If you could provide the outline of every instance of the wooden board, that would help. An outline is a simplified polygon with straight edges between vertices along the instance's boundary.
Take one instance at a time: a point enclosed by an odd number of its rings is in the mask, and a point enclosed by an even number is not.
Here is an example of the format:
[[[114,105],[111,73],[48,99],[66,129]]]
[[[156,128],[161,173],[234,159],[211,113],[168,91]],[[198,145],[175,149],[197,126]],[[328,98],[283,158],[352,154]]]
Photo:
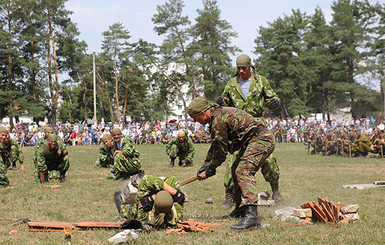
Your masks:
[[[120,229],[123,223],[124,222],[80,222],[76,224],[76,227],[79,229],[84,229],[101,228],[115,228]]]
[[[73,226],[73,224],[65,222],[28,222],[29,231],[62,231],[65,229],[72,229],[76,228]]]

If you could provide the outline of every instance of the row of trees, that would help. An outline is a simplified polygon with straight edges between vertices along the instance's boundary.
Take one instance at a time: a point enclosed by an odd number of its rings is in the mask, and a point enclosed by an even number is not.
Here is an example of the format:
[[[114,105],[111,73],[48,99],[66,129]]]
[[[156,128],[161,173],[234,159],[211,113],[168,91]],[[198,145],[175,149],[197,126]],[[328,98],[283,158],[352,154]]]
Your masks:
[[[213,100],[219,96],[226,82],[235,72],[230,56],[240,53],[240,49],[230,43],[237,35],[228,21],[221,19],[220,11],[215,0],[202,0],[203,5],[193,23],[183,14],[184,2],[180,0],[170,0],[159,6],[152,18],[155,32],[164,39],[161,46],[142,40],[131,42],[130,32],[120,23],[113,24],[103,34],[102,51],[96,54],[97,116],[108,121],[119,121],[129,116],[134,120],[159,120],[171,114],[169,103],[179,99],[186,108],[186,99],[202,94]],[[257,58],[256,63],[257,71],[267,77],[283,100],[282,111],[276,112],[283,116],[307,115],[312,112],[328,113],[337,108],[351,106],[354,117],[383,109],[381,94],[358,82],[367,74],[384,79],[384,5],[372,5],[365,1],[338,0],[332,4],[333,20],[328,25],[321,10],[317,8],[312,16],[295,9],[290,16],[281,17],[259,29],[255,41]],[[65,9],[65,0],[0,0],[0,21],[4,24],[0,30],[0,88],[0,118],[5,116],[16,117],[26,113],[38,120],[47,115],[52,124],[56,124],[56,119],[74,122],[93,118],[93,54],[87,53],[87,43],[78,40],[79,31],[70,18],[70,12]],[[184,84],[190,88],[187,94],[182,93],[181,88]],[[172,65],[179,69],[169,69]]]

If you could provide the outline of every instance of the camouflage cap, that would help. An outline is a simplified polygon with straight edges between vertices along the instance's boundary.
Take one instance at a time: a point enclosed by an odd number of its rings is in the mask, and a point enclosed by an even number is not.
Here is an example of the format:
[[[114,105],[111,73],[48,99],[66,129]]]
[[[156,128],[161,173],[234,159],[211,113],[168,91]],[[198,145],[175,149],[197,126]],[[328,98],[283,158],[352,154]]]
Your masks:
[[[204,97],[201,96],[197,97],[192,101],[188,107],[188,114],[191,116],[189,117],[194,117],[202,113],[211,107],[213,105]]]
[[[251,58],[247,55],[246,54],[242,54],[238,56],[236,60],[236,66],[238,67],[247,66],[245,67],[249,66],[252,66],[251,62]]]
[[[112,131],[112,135],[117,135],[122,133],[120,128],[114,128]]]
[[[186,137],[186,134],[184,130],[180,130],[177,135],[178,139],[180,137]]]
[[[108,140],[111,140],[112,139],[112,135],[110,134],[104,134],[102,138],[103,143],[104,142]]]
[[[159,191],[156,195],[154,202],[155,212],[158,213],[170,213],[171,209],[173,205],[173,199],[171,195],[166,191]]]
[[[47,137],[47,141],[57,141],[57,135],[55,134],[51,134]]]
[[[45,127],[44,129],[44,133],[50,132],[48,133],[54,133],[55,132],[53,128],[54,127]]]
[[[7,129],[3,127],[0,127],[0,134],[8,134],[9,133]]]

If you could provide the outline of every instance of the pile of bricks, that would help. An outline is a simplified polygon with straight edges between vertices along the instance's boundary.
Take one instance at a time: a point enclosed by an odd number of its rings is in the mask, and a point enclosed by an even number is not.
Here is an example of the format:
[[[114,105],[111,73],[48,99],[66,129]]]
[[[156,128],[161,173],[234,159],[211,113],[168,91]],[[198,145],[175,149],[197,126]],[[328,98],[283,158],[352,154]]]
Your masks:
[[[175,232],[179,234],[183,234],[189,232],[195,231],[196,232],[202,232],[209,233],[214,231],[214,230],[210,228],[215,227],[220,227],[221,225],[217,223],[209,223],[197,222],[193,220],[188,220],[176,224],[178,228],[172,229],[167,229],[166,232],[169,233]]]
[[[349,223],[350,221],[359,220],[358,212],[359,206],[358,204],[350,205],[343,207],[341,202],[337,202],[337,206],[326,198],[324,199],[318,197],[318,204],[314,201],[305,203],[301,205],[301,209],[294,209],[294,216],[301,218],[301,223],[309,223],[315,221],[330,223],[334,224],[339,223]]]

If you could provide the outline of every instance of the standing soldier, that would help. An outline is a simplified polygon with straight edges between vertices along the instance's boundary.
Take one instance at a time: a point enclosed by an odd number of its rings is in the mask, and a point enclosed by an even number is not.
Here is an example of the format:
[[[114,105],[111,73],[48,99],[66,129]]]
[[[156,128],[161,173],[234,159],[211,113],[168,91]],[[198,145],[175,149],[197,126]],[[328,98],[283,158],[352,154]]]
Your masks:
[[[0,149],[0,187],[5,187],[9,186],[10,183],[8,177],[6,176],[7,170],[9,166],[8,155],[9,153],[5,150],[1,148]],[[2,144],[3,139],[8,132],[8,131],[6,128],[2,127],[0,127],[0,144]]]
[[[255,179],[255,174],[264,164],[267,159],[274,149],[274,137],[262,121],[239,109],[226,107],[223,108],[211,103],[205,97],[197,97],[192,101],[188,107],[188,113],[194,120],[204,125],[209,123],[209,129],[212,141],[211,146],[207,154],[204,164],[197,172],[198,179],[201,180],[215,175],[217,167],[221,165],[226,159],[227,153],[233,154],[234,152],[238,152],[235,160],[231,167],[234,186],[234,200],[236,204],[235,208],[229,215],[229,217],[245,217],[240,222],[231,226],[231,229],[238,230],[252,229],[260,227],[260,222],[257,211],[258,192]]]
[[[95,163],[94,167],[101,168],[101,167],[106,168],[110,167],[114,164],[113,153],[113,139],[111,134],[104,134],[102,138],[102,142],[99,147],[99,156]]]
[[[237,72],[226,85],[221,97],[218,98],[217,103],[220,105],[238,108],[243,110],[255,117],[259,118],[266,124],[263,113],[266,109],[275,110],[280,106],[280,100],[277,94],[274,92],[266,78],[255,73],[255,68],[252,66],[250,56],[243,54],[236,58]],[[280,201],[283,199],[279,191],[279,169],[276,158],[272,154],[262,167],[261,171],[266,181],[270,183],[273,192],[272,196],[275,201]],[[226,167],[226,172],[224,181],[226,192],[223,208],[230,208],[232,205],[232,200],[231,196],[233,184],[231,181],[231,166],[237,158],[235,153],[228,161]]]
[[[190,138],[186,137],[186,133],[184,130],[180,130],[176,138],[172,138],[166,146],[166,152],[169,156],[171,160],[170,161],[169,167],[173,167],[176,157],[179,157],[179,166],[192,166],[193,164],[194,150],[193,144]]]
[[[16,166],[16,162],[19,161],[20,165],[20,170],[24,170],[23,161],[24,161],[24,157],[23,152],[22,152],[18,142],[13,139],[11,139],[8,131],[4,128],[2,128],[3,133],[2,134],[2,142],[0,143],[0,147],[3,151],[7,152],[7,157],[5,157],[4,161],[5,161],[8,168],[12,167],[12,170],[17,170]]]
[[[36,163],[35,167],[34,176],[35,181],[40,181],[41,183],[48,182],[50,178],[49,173],[52,172],[58,172],[60,176],[59,178],[60,182],[65,182],[67,181],[65,177],[66,173],[69,168],[69,162],[68,153],[62,150],[58,145],[56,134],[50,134],[46,139],[46,144],[45,142],[41,144],[35,148],[35,155]]]
[[[115,180],[128,178],[132,175],[136,174],[141,167],[141,163],[139,159],[139,152],[136,150],[132,141],[128,136],[123,137],[122,133],[120,128],[114,128],[112,131],[112,136],[114,140],[113,147],[113,151],[114,151],[113,155],[114,161],[111,172],[107,176],[108,179],[115,179]]]

